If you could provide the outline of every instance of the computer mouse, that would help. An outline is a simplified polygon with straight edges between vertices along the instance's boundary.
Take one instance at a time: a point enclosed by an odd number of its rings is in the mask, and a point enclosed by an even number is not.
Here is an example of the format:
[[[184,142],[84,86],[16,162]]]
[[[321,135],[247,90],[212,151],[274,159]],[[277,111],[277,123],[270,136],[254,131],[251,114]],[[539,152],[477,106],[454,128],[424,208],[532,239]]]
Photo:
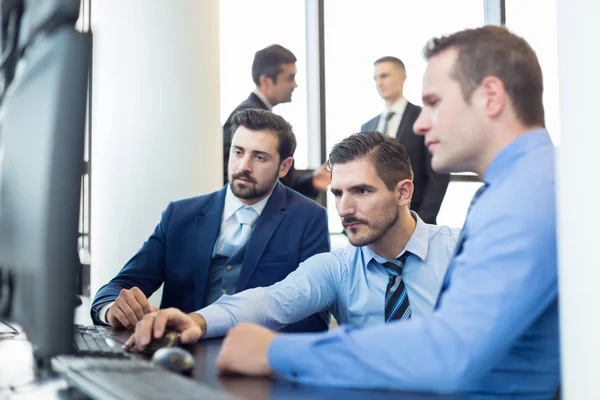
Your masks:
[[[195,362],[193,356],[185,349],[178,347],[168,347],[157,350],[154,354],[151,361],[153,365],[159,366],[174,372],[187,375],[191,375]]]
[[[160,349],[165,348],[173,347],[179,345],[179,338],[180,334],[175,331],[166,331],[161,339],[154,339],[144,348],[143,352],[148,355],[152,355]]]

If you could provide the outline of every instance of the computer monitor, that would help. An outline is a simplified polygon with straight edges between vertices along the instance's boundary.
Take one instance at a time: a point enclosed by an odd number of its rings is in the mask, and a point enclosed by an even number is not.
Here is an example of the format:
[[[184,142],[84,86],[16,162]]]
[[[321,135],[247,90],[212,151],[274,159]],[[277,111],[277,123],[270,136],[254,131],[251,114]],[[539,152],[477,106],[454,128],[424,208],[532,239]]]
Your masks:
[[[5,306],[2,315],[22,326],[33,347],[35,358],[43,369],[53,355],[72,353],[73,319],[77,269],[79,265],[77,246],[80,188],[83,161],[87,83],[91,44],[91,35],[77,32],[73,27],[79,13],[79,0],[33,0],[24,2],[24,11],[19,33],[19,57],[14,78],[0,103],[0,266],[2,273],[0,304]]]

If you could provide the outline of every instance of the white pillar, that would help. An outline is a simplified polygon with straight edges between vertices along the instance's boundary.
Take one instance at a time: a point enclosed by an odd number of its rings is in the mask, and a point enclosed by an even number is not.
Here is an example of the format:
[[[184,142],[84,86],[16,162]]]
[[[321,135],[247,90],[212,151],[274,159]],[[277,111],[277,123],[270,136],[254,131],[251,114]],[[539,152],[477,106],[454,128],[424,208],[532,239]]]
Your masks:
[[[562,368],[562,387],[563,399],[570,400],[600,399],[600,322],[598,318],[598,307],[600,303],[600,261],[598,257],[598,227],[600,223],[599,186],[598,150],[600,146],[600,134],[598,126],[598,95],[600,88],[597,69],[599,58],[594,43],[600,32],[597,17],[600,13],[600,3],[586,0],[557,0],[557,13],[561,143],[559,148],[557,175],[558,180],[559,274]]]
[[[169,201],[214,191],[222,186],[222,136],[219,115],[219,55],[218,0],[162,0],[93,0],[91,20],[94,37],[93,50],[91,233],[91,295],[116,274],[153,231]],[[158,306],[160,293],[150,301]]]

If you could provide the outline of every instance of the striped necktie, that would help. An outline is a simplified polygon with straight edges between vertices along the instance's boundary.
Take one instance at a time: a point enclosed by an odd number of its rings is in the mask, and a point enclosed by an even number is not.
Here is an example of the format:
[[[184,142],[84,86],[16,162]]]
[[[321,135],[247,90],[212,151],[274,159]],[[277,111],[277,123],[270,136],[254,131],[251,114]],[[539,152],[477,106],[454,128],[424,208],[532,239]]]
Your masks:
[[[405,253],[397,259],[386,262],[383,266],[385,267],[389,275],[389,281],[386,289],[385,304],[385,323],[395,320],[406,320],[411,318],[411,310],[406,288],[402,278],[402,273],[406,259],[410,253],[405,250]]]

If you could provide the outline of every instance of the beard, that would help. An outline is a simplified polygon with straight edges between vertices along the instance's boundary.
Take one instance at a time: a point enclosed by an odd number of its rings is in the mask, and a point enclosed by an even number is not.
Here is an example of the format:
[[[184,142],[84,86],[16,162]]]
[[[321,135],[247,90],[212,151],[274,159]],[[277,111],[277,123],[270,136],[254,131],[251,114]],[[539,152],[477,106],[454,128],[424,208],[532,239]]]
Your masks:
[[[387,208],[381,216],[374,221],[352,217],[343,218],[342,223],[347,234],[351,244],[356,247],[360,247],[368,245],[377,241],[389,231],[396,223],[399,217],[398,209],[395,206]],[[346,226],[355,223],[363,225],[355,228],[349,228]]]
[[[263,183],[259,183],[249,174],[245,172],[239,172],[231,176],[229,180],[232,192],[237,197],[241,199],[248,200],[259,199],[265,197],[274,187],[278,179],[278,172],[275,173],[272,178]],[[243,184],[243,186],[234,181],[239,178],[243,178],[249,182]]]

